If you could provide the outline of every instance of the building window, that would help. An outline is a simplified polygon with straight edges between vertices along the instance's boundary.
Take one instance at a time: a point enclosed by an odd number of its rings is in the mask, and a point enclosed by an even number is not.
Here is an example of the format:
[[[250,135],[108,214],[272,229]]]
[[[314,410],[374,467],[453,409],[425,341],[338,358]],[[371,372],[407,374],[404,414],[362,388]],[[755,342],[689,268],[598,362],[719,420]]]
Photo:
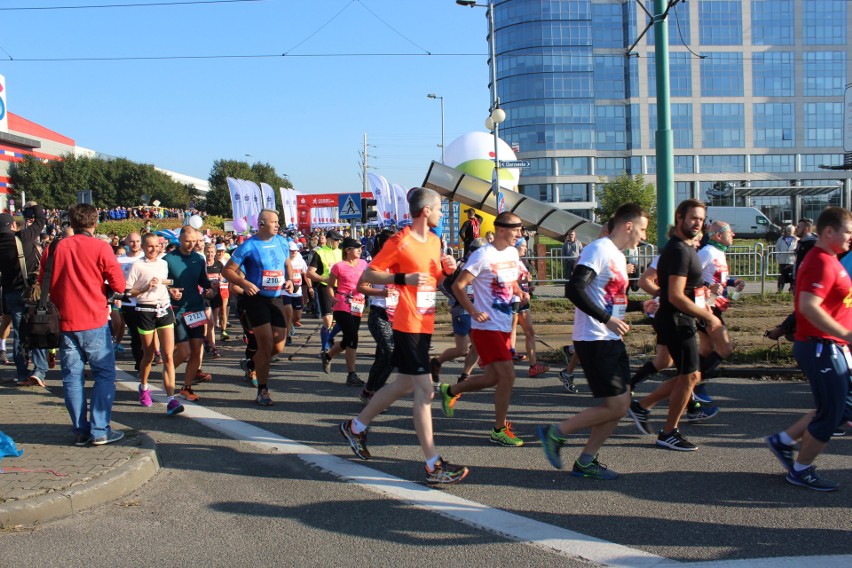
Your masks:
[[[744,133],[744,105],[740,103],[703,103],[702,108],[702,143],[704,148],[739,148],[744,147],[745,138]]]
[[[552,186],[549,184],[528,184],[520,186],[523,194],[529,197],[545,202],[552,202]]]
[[[694,163],[693,156],[689,155],[676,156],[674,158],[674,174],[689,174],[694,173]],[[657,174],[656,161],[656,156],[646,156],[647,172],[649,174]]]
[[[837,166],[842,165],[844,161],[844,156],[841,154],[803,154],[801,157],[801,172],[807,172],[822,171],[820,165]]]
[[[627,97],[627,90],[625,68],[625,61],[629,61],[624,57],[613,57],[603,56],[597,58],[594,71],[594,86],[596,99],[623,99]]]
[[[702,95],[706,97],[734,97],[743,96],[743,62],[741,53],[721,52],[711,52],[705,54],[707,58],[700,61],[701,88]]]
[[[592,4],[592,25],[595,31],[593,38],[593,44],[595,48],[622,48],[627,47],[626,38],[626,32],[624,12],[624,4]]]
[[[757,52],[752,55],[753,96],[777,97],[794,96],[794,60],[792,52]]]
[[[625,158],[595,158],[595,171],[596,175],[601,176],[617,177],[626,173],[626,162]]]
[[[701,45],[742,45],[742,0],[700,0],[699,5],[699,39]]]
[[[719,173],[740,173],[745,172],[745,155],[703,155],[699,157],[700,163],[700,170],[702,174]]]
[[[751,0],[752,40],[752,45],[794,45],[794,16],[792,0]]]
[[[809,0],[804,4],[803,15],[803,41],[805,45],[846,45],[846,25],[848,0]]]
[[[556,175],[566,176],[567,175],[589,175],[589,158],[585,157],[562,157],[556,158],[557,168]]]
[[[830,51],[826,52],[805,52],[803,69],[804,73],[804,96],[843,96],[846,82],[846,53],[842,51]]]
[[[751,157],[751,172],[795,172],[795,160],[793,155],[755,155]]]
[[[838,147],[842,146],[843,116],[842,111],[843,103],[805,103],[805,146],[812,147]]]
[[[678,2],[672,9],[668,20],[669,24],[669,46],[691,45],[690,28],[690,9],[691,3],[687,2]],[[645,36],[648,46],[655,46],[655,34],[652,28]],[[633,13],[633,17],[630,21],[635,21],[635,9],[632,9],[636,2],[627,2]],[[644,23],[646,19],[644,12],[640,11],[642,15],[642,24],[641,29],[644,29]],[[634,38],[639,29],[638,29],[633,32]]]
[[[673,135],[673,144],[674,148],[683,149],[688,149],[693,147],[693,127],[692,104],[686,103],[673,103],[671,106],[671,123]],[[649,104],[649,130],[651,134],[650,147],[655,148],[657,124],[658,117],[656,104]]]
[[[522,175],[527,176],[545,176],[554,175],[551,165],[552,163],[552,158],[533,158],[528,160],[530,163],[530,167],[521,170]]]
[[[628,133],[626,117],[626,109],[625,105],[596,105],[596,118],[595,127],[596,131],[595,148],[599,150],[623,150],[627,149],[627,137]]]
[[[564,183],[562,184],[555,184],[558,192],[559,202],[563,203],[572,202],[585,202],[589,201],[588,194],[588,184],[574,183]]]
[[[671,52],[669,61],[670,73],[670,95],[673,97],[692,97],[691,66],[693,56],[687,52]],[[653,54],[649,54],[648,63],[648,97],[656,97],[657,93],[656,88],[656,63]]]
[[[692,199],[692,182],[675,182],[675,200],[677,204],[687,199]]]
[[[794,137],[795,129],[795,108],[793,103],[758,103],[753,105],[754,133],[754,147],[772,148],[795,147]]]

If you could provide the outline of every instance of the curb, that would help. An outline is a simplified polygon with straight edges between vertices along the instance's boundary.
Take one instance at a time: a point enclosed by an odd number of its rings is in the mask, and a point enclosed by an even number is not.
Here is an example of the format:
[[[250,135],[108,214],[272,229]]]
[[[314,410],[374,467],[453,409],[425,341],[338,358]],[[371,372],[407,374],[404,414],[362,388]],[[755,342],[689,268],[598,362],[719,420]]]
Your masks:
[[[80,511],[111,502],[140,488],[156,474],[160,467],[156,452],[156,445],[153,439],[146,434],[137,431],[138,453],[112,471],[77,487],[16,502],[0,504],[0,527],[7,525],[30,525],[69,516]]]

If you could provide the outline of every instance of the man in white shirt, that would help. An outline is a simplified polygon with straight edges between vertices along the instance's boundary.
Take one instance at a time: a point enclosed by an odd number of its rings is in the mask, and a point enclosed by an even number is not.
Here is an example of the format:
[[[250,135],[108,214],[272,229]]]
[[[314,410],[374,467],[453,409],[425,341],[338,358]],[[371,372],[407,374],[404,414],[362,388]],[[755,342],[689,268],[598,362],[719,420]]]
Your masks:
[[[136,319],[136,299],[126,295],[122,300],[116,300],[121,305],[121,314],[124,320],[125,326],[130,336],[131,350],[135,363],[134,368],[138,371],[143,352]],[[141,234],[132,231],[125,239],[127,253],[117,258],[126,280],[133,264],[144,257],[141,245]],[[116,344],[120,344],[121,337],[116,337]]]

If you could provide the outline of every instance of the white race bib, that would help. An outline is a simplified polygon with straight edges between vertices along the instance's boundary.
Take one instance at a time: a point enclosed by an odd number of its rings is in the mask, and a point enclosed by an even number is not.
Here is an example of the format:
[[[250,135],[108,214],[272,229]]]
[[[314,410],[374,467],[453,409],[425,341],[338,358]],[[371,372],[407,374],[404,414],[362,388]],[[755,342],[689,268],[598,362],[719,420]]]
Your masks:
[[[280,290],[284,283],[284,275],[283,271],[268,270],[264,270],[262,274],[262,289],[268,291],[274,292]]]
[[[206,315],[204,311],[199,311],[197,312],[193,312],[185,313],[183,317],[188,328],[193,328],[203,326],[207,321]]]
[[[389,311],[393,311],[397,306],[399,302],[399,290],[394,287],[389,285],[387,288],[388,293],[385,301],[386,307]]]
[[[417,310],[421,315],[432,314],[435,312],[436,300],[436,290],[435,286],[422,286],[417,288],[416,297],[416,306]]]
[[[350,302],[350,308],[352,315],[359,316],[363,314],[365,307],[365,296],[361,294],[356,294],[351,297]]]
[[[519,272],[518,267],[518,263],[514,261],[508,261],[506,262],[499,262],[492,266],[492,270],[495,274],[499,283],[504,284],[510,284],[518,280]]]
[[[706,287],[701,287],[694,290],[694,301],[695,305],[702,309],[706,308],[707,291]]]
[[[302,275],[301,270],[294,270],[293,277],[292,279],[294,287],[297,287],[302,285]]]
[[[616,295],[613,299],[612,311],[611,316],[615,318],[623,320],[626,314],[628,301],[626,295]]]

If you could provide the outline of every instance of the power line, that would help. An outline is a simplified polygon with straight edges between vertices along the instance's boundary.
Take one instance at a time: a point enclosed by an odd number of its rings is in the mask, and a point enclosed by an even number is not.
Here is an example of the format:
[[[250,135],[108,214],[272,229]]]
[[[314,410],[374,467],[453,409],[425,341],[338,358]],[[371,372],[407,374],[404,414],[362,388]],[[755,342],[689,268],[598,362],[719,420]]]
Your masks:
[[[486,54],[472,53],[429,53],[338,53],[316,54],[292,54],[288,53],[274,54],[257,54],[235,55],[222,54],[218,55],[204,55],[192,56],[188,55],[172,56],[142,56],[92,57],[42,58],[17,58],[9,60],[16,62],[88,62],[139,61],[190,60],[237,59],[291,58],[331,58],[346,57],[351,58],[396,57],[482,57]]]
[[[141,2],[125,4],[101,4],[79,5],[42,6],[4,7],[0,8],[0,11],[36,11],[59,10],[111,8],[150,7],[165,7],[191,5],[224,4],[233,3],[261,2],[265,0],[181,0],[170,2]]]

